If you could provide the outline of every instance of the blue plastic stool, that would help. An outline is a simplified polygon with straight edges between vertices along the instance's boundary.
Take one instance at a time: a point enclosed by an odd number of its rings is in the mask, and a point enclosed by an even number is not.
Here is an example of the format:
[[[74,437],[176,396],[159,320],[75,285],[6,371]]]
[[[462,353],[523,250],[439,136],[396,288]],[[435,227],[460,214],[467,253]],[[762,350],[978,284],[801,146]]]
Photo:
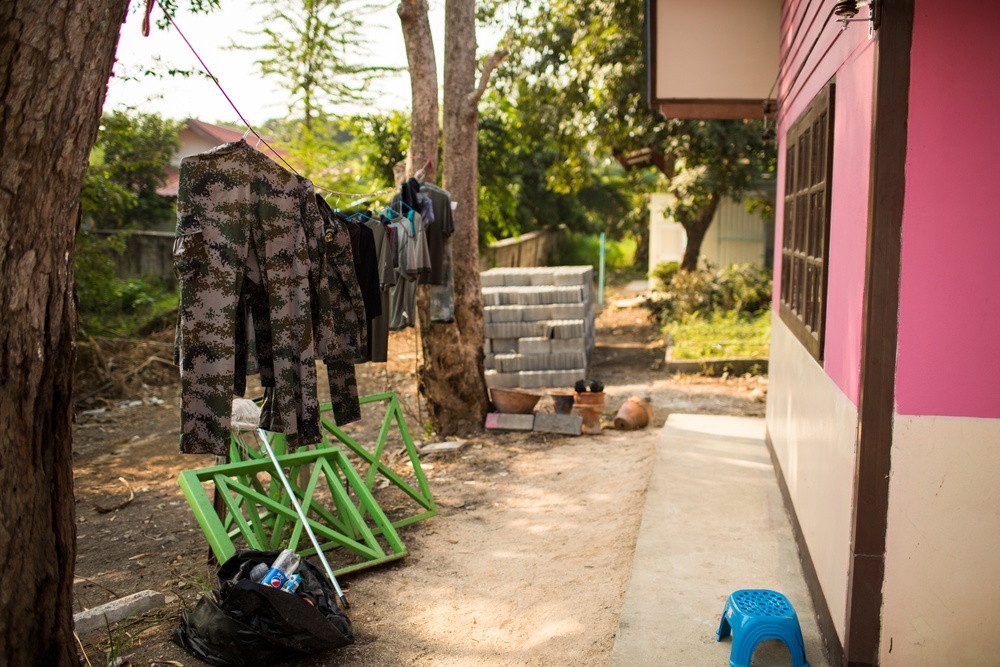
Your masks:
[[[733,638],[730,659],[730,667],[749,667],[754,650],[761,641],[775,639],[783,641],[788,648],[794,667],[809,667],[805,654],[803,638],[795,610],[784,595],[775,591],[763,589],[747,589],[734,592],[726,602],[717,634],[717,642],[732,634]]]

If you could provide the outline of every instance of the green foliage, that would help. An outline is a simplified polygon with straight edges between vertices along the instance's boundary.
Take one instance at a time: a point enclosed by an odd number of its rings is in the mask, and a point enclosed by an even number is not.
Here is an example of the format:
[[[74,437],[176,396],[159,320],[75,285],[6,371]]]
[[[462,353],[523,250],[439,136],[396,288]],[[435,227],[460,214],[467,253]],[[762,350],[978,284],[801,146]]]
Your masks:
[[[261,29],[247,34],[259,38],[255,44],[232,44],[231,48],[254,51],[263,50],[268,56],[255,61],[262,74],[275,77],[288,93],[289,114],[301,117],[306,127],[311,133],[315,119],[322,119],[328,107],[341,103],[367,101],[366,89],[373,79],[400,68],[365,64],[363,56],[371,43],[370,26],[365,19],[381,9],[380,5],[362,0],[256,0],[270,8]]]
[[[124,333],[143,318],[176,304],[176,295],[156,283],[141,279],[122,280],[118,277],[117,262],[125,248],[127,233],[97,233],[96,229],[113,230],[142,229],[170,223],[175,215],[172,202],[156,193],[156,189],[163,183],[170,158],[177,145],[177,128],[175,123],[153,114],[133,114],[117,111],[104,116],[81,190],[81,211],[83,222],[76,238],[74,262],[74,278],[81,328],[91,332]]]
[[[673,279],[680,270],[680,262],[671,261],[657,264],[651,272],[651,277],[655,279],[658,283],[657,287],[661,290],[666,289],[671,283]]]
[[[670,281],[662,291],[653,293],[649,298],[646,305],[661,322],[678,321],[696,314],[710,316],[715,313],[735,312],[753,314],[768,310],[771,300],[772,281],[769,272],[752,264],[730,265],[719,272],[711,269],[692,271],[682,270],[675,272]],[[670,272],[664,264],[663,273]]]
[[[479,170],[484,185],[480,224],[486,240],[564,223],[572,231],[605,231],[614,238],[635,237],[638,262],[647,258],[648,226],[644,195],[654,191],[671,191],[677,205],[670,213],[686,228],[700,225],[699,234],[689,233],[695,253],[714,206],[727,195],[738,199],[751,189],[760,187],[761,176],[773,177],[775,160],[774,145],[763,143],[757,122],[668,120],[650,109],[646,97],[646,70],[643,58],[645,19],[634,3],[626,0],[597,0],[585,3],[556,0],[543,4],[531,3],[517,18],[520,28],[511,39],[511,54],[497,70],[495,89],[487,96],[481,119]],[[624,172],[613,157],[644,148],[661,157],[665,173],[649,168]],[[495,0],[480,8],[481,20],[496,23],[503,14]]]
[[[673,340],[670,357],[678,360],[716,358],[767,358],[769,351],[770,327],[770,309],[754,314],[730,310],[725,312],[695,313],[667,325],[666,330]]]
[[[407,158],[410,140],[410,116],[407,112],[394,111],[386,114],[376,114],[354,118],[352,122],[359,144],[359,148],[366,154],[361,176],[379,187],[391,187],[395,184],[394,180],[393,167]]]
[[[560,239],[558,248],[553,262],[557,265],[591,265],[598,268],[600,259],[600,237],[595,235],[578,233],[569,233]],[[605,238],[605,269],[608,271],[624,269],[633,265],[636,246],[635,239],[626,239],[619,241]]]
[[[165,182],[170,159],[178,144],[176,123],[155,114],[130,113],[115,111],[104,115],[83,184],[81,194],[82,216],[89,227],[102,229],[152,228],[172,219],[174,215],[173,203],[157,194],[156,190]]]
[[[101,235],[83,228],[77,235],[74,265],[75,289],[77,297],[80,328],[86,332],[119,335],[127,333],[145,319],[176,307],[177,303],[177,290],[168,290],[158,281],[141,278],[120,279],[116,269],[116,260],[124,251],[127,234]]]

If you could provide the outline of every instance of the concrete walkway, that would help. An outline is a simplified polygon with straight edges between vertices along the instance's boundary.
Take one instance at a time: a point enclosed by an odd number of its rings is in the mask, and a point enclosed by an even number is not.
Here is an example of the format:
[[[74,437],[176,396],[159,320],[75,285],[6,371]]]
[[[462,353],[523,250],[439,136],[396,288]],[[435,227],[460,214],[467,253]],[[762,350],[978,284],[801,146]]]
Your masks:
[[[805,642],[806,657],[812,667],[828,667],[813,607],[805,582],[789,522],[764,440],[764,419],[742,417],[674,414],[669,417],[661,433],[617,636],[611,659],[611,667],[715,667],[729,664],[731,639],[716,643],[715,635],[726,600],[735,589],[766,588],[786,594],[797,612]],[[752,664],[756,667],[792,665],[789,653],[782,642],[768,640],[757,647]]]

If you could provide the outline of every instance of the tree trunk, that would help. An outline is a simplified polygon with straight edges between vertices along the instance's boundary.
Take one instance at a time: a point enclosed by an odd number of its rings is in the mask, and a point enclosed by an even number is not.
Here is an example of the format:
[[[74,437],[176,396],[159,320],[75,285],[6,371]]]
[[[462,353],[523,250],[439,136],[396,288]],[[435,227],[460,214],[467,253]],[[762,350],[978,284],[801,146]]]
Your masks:
[[[411,141],[406,166],[407,178],[423,168],[425,180],[435,182],[436,168],[439,140],[438,90],[437,67],[428,15],[427,0],[402,0],[396,9],[401,21],[411,81]]]
[[[709,197],[708,202],[691,221],[680,220],[686,232],[687,242],[681,266],[682,270],[693,271],[697,270],[701,246],[719,204],[719,196],[714,194]]]
[[[418,322],[422,347],[422,362],[419,372],[420,392],[427,402],[432,426],[439,435],[451,435],[472,431],[481,427],[488,403],[483,376],[483,309],[479,275],[477,200],[478,186],[478,104],[492,71],[506,52],[495,54],[486,64],[480,84],[476,86],[475,4],[473,0],[446,0],[443,187],[450,192],[455,204],[455,233],[445,242],[445,251],[452,253],[455,322],[435,323],[430,322],[428,290],[425,286],[418,289]],[[408,20],[408,11],[414,11],[426,23],[426,0],[403,0],[399,7],[407,49],[413,92],[413,120],[410,156],[407,173],[422,168],[437,154],[437,85],[426,69],[434,70],[432,43],[428,24],[425,33],[417,34],[418,26]],[[411,52],[428,51],[431,59],[411,56]]]
[[[81,183],[96,136],[119,30],[127,9],[128,0],[93,0],[86,3],[52,0],[44,2],[7,2],[0,5],[0,143],[0,384],[0,558],[9,572],[7,585],[0,587],[0,665],[78,665],[72,629],[72,588],[75,554],[75,521],[72,466],[72,400],[76,315],[73,299],[73,260]]]

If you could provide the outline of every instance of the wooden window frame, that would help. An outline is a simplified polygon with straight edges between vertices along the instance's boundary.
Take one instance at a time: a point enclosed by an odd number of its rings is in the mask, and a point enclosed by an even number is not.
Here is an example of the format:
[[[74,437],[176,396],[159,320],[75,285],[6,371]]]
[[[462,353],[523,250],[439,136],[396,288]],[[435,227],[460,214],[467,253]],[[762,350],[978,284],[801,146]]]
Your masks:
[[[786,134],[783,232],[781,247],[781,281],[779,299],[779,313],[782,320],[814,358],[822,363],[824,351],[825,314],[827,290],[834,113],[834,84],[831,80],[813,99]]]

